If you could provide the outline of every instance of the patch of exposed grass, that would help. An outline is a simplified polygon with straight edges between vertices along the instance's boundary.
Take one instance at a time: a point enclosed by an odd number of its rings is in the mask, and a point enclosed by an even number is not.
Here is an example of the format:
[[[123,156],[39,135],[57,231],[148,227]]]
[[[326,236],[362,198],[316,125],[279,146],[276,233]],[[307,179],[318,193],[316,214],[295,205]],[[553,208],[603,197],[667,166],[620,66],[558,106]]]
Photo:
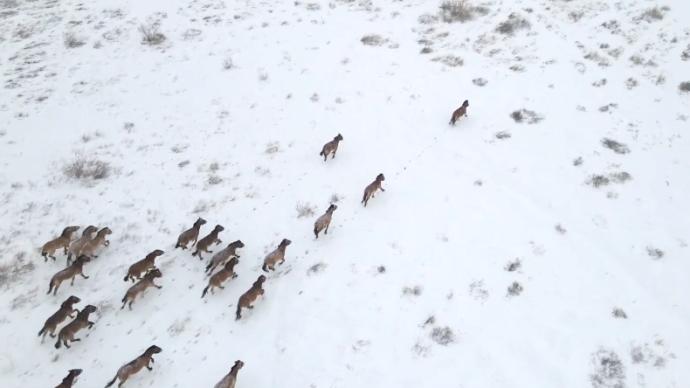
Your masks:
[[[526,29],[530,29],[531,25],[528,20],[516,13],[511,13],[508,18],[508,19],[500,23],[496,28],[496,32],[506,35],[512,36],[516,32],[520,30]]]
[[[609,149],[619,154],[626,154],[630,152],[628,146],[615,140],[608,138],[604,138],[600,141],[604,147]]]
[[[142,44],[151,45],[151,46],[158,45],[162,43],[167,39],[165,35],[159,32],[159,26],[156,24],[145,25],[141,24],[138,29],[142,36]]]
[[[442,20],[447,23],[459,22],[462,23],[473,20],[477,16],[483,16],[489,13],[489,9],[483,6],[477,6],[471,5],[469,1],[465,0],[446,0],[441,3],[439,12]]]
[[[92,159],[84,157],[77,157],[76,159],[63,167],[62,171],[65,176],[71,179],[83,181],[96,181],[105,179],[111,175],[112,169],[109,163],[96,159]]]

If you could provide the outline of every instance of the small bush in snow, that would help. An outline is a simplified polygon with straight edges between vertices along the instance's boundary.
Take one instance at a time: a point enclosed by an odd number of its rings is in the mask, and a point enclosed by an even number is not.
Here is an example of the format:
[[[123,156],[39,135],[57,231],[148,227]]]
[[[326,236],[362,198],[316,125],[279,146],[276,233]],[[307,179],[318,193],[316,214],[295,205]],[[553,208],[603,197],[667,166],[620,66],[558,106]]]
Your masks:
[[[508,19],[502,22],[496,27],[496,31],[502,34],[507,35],[513,35],[516,31],[524,29],[528,29],[532,26],[528,21],[519,15],[515,13],[511,13],[508,18]]]
[[[421,295],[422,292],[422,288],[419,286],[410,287],[406,286],[407,287],[404,287],[402,291],[403,295],[410,295],[417,296]]]
[[[513,272],[519,270],[521,267],[521,262],[519,258],[517,258],[513,261],[508,263],[504,268],[505,270],[509,272]]]
[[[588,184],[592,185],[593,187],[597,188],[609,185],[610,181],[608,177],[601,175],[594,175],[588,180]]]
[[[307,271],[307,275],[311,276],[312,275],[316,274],[323,271],[326,267],[327,265],[324,263],[320,262],[311,266]]]
[[[600,141],[604,147],[609,149],[619,154],[626,154],[630,152],[629,148],[624,144],[612,139],[608,138],[604,138]]]
[[[516,296],[520,295],[523,290],[523,289],[522,285],[517,282],[513,282],[508,288],[507,291],[507,295],[510,296]]]
[[[278,142],[272,142],[267,144],[265,151],[266,154],[274,154],[280,151],[280,147]]]
[[[298,218],[310,217],[315,215],[315,210],[314,206],[308,203],[301,203],[301,202],[296,205],[296,209],[298,214]]]
[[[418,22],[421,24],[432,24],[438,21],[438,19],[436,16],[429,14],[423,14],[418,17]]]
[[[643,20],[649,23],[656,21],[663,20],[665,12],[670,9],[667,7],[655,7],[645,10],[641,15],[636,18],[636,20]]]
[[[102,180],[108,177],[111,173],[111,166],[106,162],[94,159],[87,159],[83,157],[79,157],[63,167],[63,174],[69,178],[77,180],[88,181]]]
[[[622,171],[623,172],[618,172],[609,174],[609,176],[610,180],[616,183],[624,183],[632,179],[632,177],[628,172]]]
[[[432,61],[436,62],[440,62],[448,66],[453,67],[459,67],[464,65],[464,61],[461,57],[450,55],[445,55],[447,56],[437,57],[433,58]]]
[[[473,6],[466,0],[445,0],[440,6],[440,15],[443,21],[448,23],[457,22],[463,23],[471,20],[475,18],[475,16],[482,16],[488,14],[489,10],[485,7],[479,6]]]
[[[594,370],[590,377],[593,388],[625,388],[625,369],[623,364],[618,355],[613,351],[602,348],[592,355],[592,362]]]
[[[139,25],[139,31],[142,35],[142,43],[149,45],[157,45],[162,43],[166,40],[166,36],[158,31],[159,27],[154,24],[149,25]]]
[[[681,60],[685,61],[689,61],[690,59],[690,45],[689,43],[687,47],[681,54]]]
[[[207,182],[210,185],[216,185],[222,183],[223,179],[220,176],[213,174],[209,176]]]
[[[226,70],[230,70],[234,68],[235,68],[232,58],[226,58],[223,63],[223,69]]]
[[[480,87],[484,86],[489,82],[485,79],[480,77],[481,78],[476,78],[472,80],[472,83],[477,86],[481,86]]]
[[[447,327],[436,327],[432,329],[431,336],[432,340],[438,344],[444,346],[446,346],[454,342],[455,342],[455,336],[451,328]]]
[[[647,252],[649,256],[656,260],[663,258],[665,254],[662,250],[650,246],[646,248]]]
[[[25,260],[26,254],[24,251],[16,254],[14,258],[11,260],[12,264],[0,265],[0,287],[8,287],[13,283],[22,281],[25,276],[34,271],[35,267],[34,262]]]
[[[614,308],[612,312],[612,316],[615,318],[622,319],[627,319],[627,314],[620,308]]]
[[[682,92],[690,92],[690,81],[688,82],[683,82],[679,84],[679,90]]]
[[[66,33],[64,37],[64,41],[65,47],[70,48],[77,48],[82,46],[86,43],[85,42],[77,38],[75,34],[70,32],[71,33]]]
[[[511,113],[510,116],[516,123],[520,123],[535,124],[543,120],[543,117],[531,110],[521,109]]]
[[[387,42],[388,41],[379,35],[375,34],[369,34],[364,36],[361,39],[362,44],[370,46],[380,46]]]
[[[628,78],[625,83],[627,89],[630,90],[638,86],[638,81],[635,79],[631,77],[632,78]]]

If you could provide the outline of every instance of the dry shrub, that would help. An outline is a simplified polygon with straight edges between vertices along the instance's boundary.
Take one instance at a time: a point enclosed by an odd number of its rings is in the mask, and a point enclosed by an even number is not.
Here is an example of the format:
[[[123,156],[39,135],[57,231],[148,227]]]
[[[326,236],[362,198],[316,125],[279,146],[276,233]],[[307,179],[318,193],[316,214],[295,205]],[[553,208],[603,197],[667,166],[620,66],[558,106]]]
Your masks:
[[[97,159],[90,159],[83,157],[76,157],[78,158],[63,167],[63,174],[70,179],[85,181],[95,181],[102,180],[111,175],[112,169],[108,163]]]
[[[297,218],[311,217],[315,215],[315,210],[314,206],[308,203],[304,203],[301,202],[297,203],[296,208],[298,214]]]
[[[380,46],[386,43],[388,40],[379,35],[375,34],[370,34],[363,36],[360,41],[365,45],[372,46]]]
[[[75,34],[70,32],[71,33],[66,33],[64,37],[64,41],[65,47],[70,48],[77,48],[82,46],[86,43],[84,41],[78,38],[77,38]]]
[[[626,154],[630,152],[628,146],[615,140],[608,138],[603,138],[601,141],[602,145],[606,148],[610,149],[616,153],[621,154]]]
[[[496,31],[502,34],[507,35],[513,35],[517,30],[527,29],[531,28],[531,24],[525,19],[519,15],[515,13],[511,13],[508,18],[508,19],[502,22],[496,27]]]
[[[481,6],[473,6],[466,0],[445,0],[440,6],[440,16],[443,21],[448,23],[459,22],[463,23],[471,20],[478,16],[482,16],[488,14],[489,12],[488,8]]]
[[[439,345],[446,346],[450,344],[455,342],[455,335],[450,327],[434,327],[431,333],[431,339]]]
[[[155,24],[145,25],[139,25],[139,31],[142,35],[142,44],[151,45],[151,46],[156,45],[163,43],[166,39],[165,35],[159,32],[159,26]]]

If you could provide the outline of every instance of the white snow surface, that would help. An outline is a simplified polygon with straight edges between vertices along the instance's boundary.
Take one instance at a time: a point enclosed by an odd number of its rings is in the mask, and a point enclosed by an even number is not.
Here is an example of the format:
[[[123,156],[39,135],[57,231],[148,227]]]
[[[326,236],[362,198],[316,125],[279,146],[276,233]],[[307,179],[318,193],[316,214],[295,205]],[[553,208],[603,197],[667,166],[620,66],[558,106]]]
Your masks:
[[[439,1],[332,1],[113,0],[0,0],[0,305],[0,380],[3,387],[55,387],[72,367],[85,370],[74,387],[103,387],[121,366],[155,343],[163,349],[150,372],[144,370],[127,381],[126,387],[212,387],[238,359],[245,361],[236,388],[470,387],[688,387],[690,383],[690,281],[688,197],[690,193],[690,95],[678,87],[689,79],[690,3],[683,0],[655,1],[537,0],[469,2],[489,10],[464,23],[439,20]],[[49,279],[66,264],[63,254],[45,264],[39,248],[69,224],[112,228],[111,243],[84,271],[90,278],[62,284],[57,296],[46,295]],[[201,237],[218,224],[225,226],[218,249],[239,238],[244,242],[235,278],[202,300],[205,263],[174,247],[177,236],[199,217],[206,218]],[[70,294],[98,307],[93,329],[78,333],[82,341],[58,350],[35,335],[46,320]],[[131,283],[122,282],[128,266],[157,248],[166,251],[156,262],[164,277],[129,309],[120,310],[120,300]],[[262,258],[284,238],[292,239],[284,264],[268,275],[264,297],[238,322],[233,315],[237,301],[261,273]],[[70,179],[63,168],[78,158],[107,162],[112,170],[105,179]],[[336,194],[338,206],[328,234],[314,240],[312,225]],[[359,205],[363,189],[379,173],[385,174],[384,189],[365,208]],[[158,45],[143,44],[139,26],[155,23],[167,39]],[[531,25],[508,36],[495,30],[513,12]],[[317,154],[338,133],[344,135],[336,157],[325,162]],[[448,118],[464,99],[469,99],[468,117],[449,127]],[[534,111],[543,119],[533,124],[512,120],[512,111]],[[605,137],[627,146],[620,154],[601,145]],[[382,37],[380,46],[364,45],[361,38],[372,33]],[[434,58],[462,57],[462,66],[451,66]],[[314,214],[298,218],[298,204],[312,206]],[[663,18],[638,18],[656,5]],[[64,43],[70,33],[84,45],[70,48]],[[589,180],[599,174],[609,183],[595,188]],[[507,293],[514,281],[523,288],[517,296]],[[521,265],[515,272],[504,268],[517,258]],[[612,316],[618,307],[628,318]]]

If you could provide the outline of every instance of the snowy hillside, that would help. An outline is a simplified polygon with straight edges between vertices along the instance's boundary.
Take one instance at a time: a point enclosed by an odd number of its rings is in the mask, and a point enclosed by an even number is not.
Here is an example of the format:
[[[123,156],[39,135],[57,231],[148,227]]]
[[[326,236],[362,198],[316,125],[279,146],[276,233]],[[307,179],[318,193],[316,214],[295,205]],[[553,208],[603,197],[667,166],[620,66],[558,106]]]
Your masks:
[[[508,387],[681,388],[690,386],[690,221],[687,202],[690,191],[690,5],[688,1],[520,0],[473,0],[445,7],[437,0],[333,0],[329,1],[131,0],[0,0],[0,339],[0,382],[3,387],[54,387],[72,368],[84,369],[75,387],[103,387],[123,365],[154,344],[161,347],[151,372],[144,370],[128,380],[124,387],[212,387],[241,359],[236,388],[343,388],[366,387],[504,388]],[[65,255],[44,263],[40,247],[68,226],[110,228],[109,242],[70,287],[66,280],[55,296],[46,294],[51,277],[66,266]],[[214,253],[236,239],[243,240],[236,277],[203,299],[206,263],[175,247],[178,235],[200,217],[208,221],[199,234],[205,237],[217,223],[224,227]],[[79,332],[70,349],[55,349],[53,338],[42,343],[36,332],[70,294],[82,298],[75,308],[96,305],[93,329]],[[120,302],[131,283],[122,281],[130,265],[158,248],[165,253],[155,261],[163,276],[128,311]],[[263,258],[287,237],[286,262],[267,275],[264,296],[235,321],[238,299],[262,273]],[[313,224],[332,202],[338,204],[328,234],[314,239]],[[383,172],[383,189],[364,208],[360,203],[364,188]],[[324,162],[318,152],[339,132],[344,136],[335,158]],[[469,101],[468,115],[451,127],[447,122],[465,98]]]

